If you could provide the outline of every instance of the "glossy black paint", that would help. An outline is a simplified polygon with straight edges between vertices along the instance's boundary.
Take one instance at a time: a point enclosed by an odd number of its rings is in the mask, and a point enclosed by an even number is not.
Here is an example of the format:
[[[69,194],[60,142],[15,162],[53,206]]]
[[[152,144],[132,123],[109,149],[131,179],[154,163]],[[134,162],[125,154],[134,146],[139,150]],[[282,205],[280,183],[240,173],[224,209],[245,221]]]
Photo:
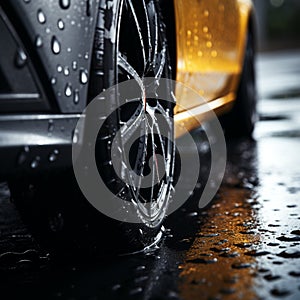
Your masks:
[[[85,76],[90,65],[90,60],[93,43],[95,23],[95,18],[99,1],[48,1],[38,0],[34,1],[22,0],[17,0],[11,1],[7,0],[1,2],[1,7],[14,27],[25,47],[25,51],[31,59],[46,92],[47,96],[50,96],[50,102],[56,102],[59,113],[68,113],[81,112],[86,104],[88,89],[88,77]],[[84,77],[82,81],[82,74]]]
[[[64,169],[71,166],[71,149],[72,141],[75,137],[74,129],[78,120],[79,116],[75,114],[67,115],[22,115],[24,116],[14,115],[0,116],[0,160],[1,164],[0,173],[0,179],[7,179],[18,176],[20,177],[30,175],[38,175],[42,172],[49,171],[56,169]]]
[[[37,175],[41,172],[70,167],[71,163],[71,148],[74,131],[79,115],[85,107],[88,101],[89,73],[97,13],[99,1],[83,0],[60,1],[56,0],[45,1],[41,0],[5,0],[0,2],[0,37],[1,41],[0,74],[1,83],[0,88],[0,178],[9,178],[18,176]]]
[[[27,52],[20,38],[2,8],[0,6],[0,30],[2,46],[0,48],[0,113],[18,112],[37,111],[49,111],[51,108],[43,88]]]

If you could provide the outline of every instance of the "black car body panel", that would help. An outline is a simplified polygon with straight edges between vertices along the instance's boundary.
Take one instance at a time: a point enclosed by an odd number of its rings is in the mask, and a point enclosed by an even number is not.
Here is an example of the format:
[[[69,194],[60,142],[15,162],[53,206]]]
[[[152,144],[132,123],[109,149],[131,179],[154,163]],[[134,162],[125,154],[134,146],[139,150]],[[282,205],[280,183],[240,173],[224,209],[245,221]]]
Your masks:
[[[88,70],[90,65],[94,34],[98,1],[93,1],[89,0],[83,1],[53,1],[37,0],[33,1],[23,0],[16,0],[12,1],[4,1],[0,4],[3,10],[25,47],[24,51],[38,72],[40,78],[44,87],[47,92],[51,89],[58,106],[60,113],[68,113],[81,112],[86,104],[86,98],[88,90]],[[1,44],[5,45],[6,42],[1,35]]]
[[[88,97],[89,75],[99,0],[84,0],[80,1],[52,0],[5,0],[0,3],[0,132],[0,179],[6,179],[17,174],[21,176],[55,168],[71,166],[71,148],[75,126],[80,114],[86,106]]]

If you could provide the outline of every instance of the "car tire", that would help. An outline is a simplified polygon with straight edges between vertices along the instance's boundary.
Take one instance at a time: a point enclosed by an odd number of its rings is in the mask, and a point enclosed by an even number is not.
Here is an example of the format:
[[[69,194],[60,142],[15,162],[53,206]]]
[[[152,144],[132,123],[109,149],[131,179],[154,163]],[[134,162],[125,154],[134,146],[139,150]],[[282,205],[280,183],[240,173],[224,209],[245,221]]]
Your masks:
[[[230,112],[220,117],[220,121],[222,125],[225,132],[225,136],[230,137],[245,137],[252,138],[252,134],[254,130],[255,124],[257,117],[256,105],[257,101],[256,89],[255,76],[255,50],[253,37],[250,31],[247,37],[246,48],[243,67],[240,81],[237,93],[236,99]]]
[[[98,118],[107,118],[99,132],[96,147],[96,161],[99,172],[104,182],[114,195],[122,195],[123,201],[134,201],[141,217],[141,222],[134,224],[115,220],[101,213],[86,200],[79,188],[72,170],[68,170],[63,173],[41,175],[27,179],[13,180],[10,184],[12,198],[19,210],[25,222],[30,228],[39,243],[54,254],[67,255],[82,253],[88,253],[94,255],[111,253],[123,253],[139,251],[156,242],[161,234],[161,228],[171,194],[174,169],[175,146],[172,139],[168,141],[165,137],[141,136],[139,142],[144,142],[144,151],[140,151],[138,146],[133,146],[133,161],[129,163],[134,166],[139,165],[141,160],[147,164],[151,156],[151,148],[153,151],[152,156],[156,155],[156,148],[164,149],[168,155],[168,169],[158,186],[143,189],[139,186],[132,187],[125,183],[115,174],[112,165],[106,162],[111,161],[110,146],[117,130],[121,128],[122,124],[127,123],[134,117],[140,103],[136,107],[126,106],[112,114],[104,108],[111,104],[104,101],[102,115]],[[90,101],[104,90],[127,79],[136,79],[135,76],[144,77],[171,78],[171,68],[168,54],[165,27],[158,0],[142,1],[116,1],[100,0],[99,5],[98,17],[90,75],[89,97]],[[170,136],[173,137],[173,113],[174,103],[159,100],[151,98],[144,109],[161,109],[170,123]],[[153,203],[161,201],[161,205],[157,205],[159,211],[150,211],[149,215],[142,211],[142,202],[139,197],[146,198],[151,196]],[[138,51],[141,46],[140,37],[155,44],[155,53],[151,47],[151,43]],[[160,183],[166,188],[167,193],[163,200],[159,198]],[[171,99],[172,91],[172,84],[163,84]],[[132,168],[140,175],[144,170]],[[153,84],[160,84],[160,80],[156,80]],[[146,63],[141,68],[141,63]],[[119,103],[114,103],[117,108]],[[107,201],[111,199],[102,199]]]

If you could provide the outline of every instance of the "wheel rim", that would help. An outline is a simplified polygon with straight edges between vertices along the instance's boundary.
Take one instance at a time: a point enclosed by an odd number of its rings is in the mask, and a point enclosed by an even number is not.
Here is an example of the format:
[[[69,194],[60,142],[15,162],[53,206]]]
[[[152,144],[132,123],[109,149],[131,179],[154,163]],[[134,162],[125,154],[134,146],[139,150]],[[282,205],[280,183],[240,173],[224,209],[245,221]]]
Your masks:
[[[160,79],[167,76],[168,71],[167,58],[167,44],[163,25],[159,20],[157,2],[140,0],[121,0],[119,8],[119,17],[117,26],[116,63],[117,61],[116,75],[117,83],[130,79],[135,80],[141,90],[141,99],[130,99],[119,111],[119,120],[121,129],[121,142],[123,153],[129,153],[128,157],[122,154],[122,172],[127,178],[128,182],[126,186],[128,194],[136,205],[138,213],[143,222],[150,227],[156,227],[164,217],[170,195],[174,165],[173,156],[174,151],[172,109],[170,103],[163,102],[158,99],[158,91],[160,84]],[[144,187],[149,177],[151,182],[149,187]],[[150,81],[144,77],[156,78]],[[130,42],[127,41],[130,35]]]

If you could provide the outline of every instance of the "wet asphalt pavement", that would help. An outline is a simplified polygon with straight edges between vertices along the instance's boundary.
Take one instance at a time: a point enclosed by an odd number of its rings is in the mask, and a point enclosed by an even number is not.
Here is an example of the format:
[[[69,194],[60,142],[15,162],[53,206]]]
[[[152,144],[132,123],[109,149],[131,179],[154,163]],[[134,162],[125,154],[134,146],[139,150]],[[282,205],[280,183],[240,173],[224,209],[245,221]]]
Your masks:
[[[195,209],[199,195],[196,190],[188,204],[167,219],[165,237],[159,246],[148,253],[98,260],[90,262],[55,262],[39,249],[36,243],[21,221],[14,207],[9,201],[9,191],[5,183],[0,185],[0,299],[156,299],[300,299],[300,133],[300,51],[292,52],[259,55],[257,68],[258,78],[260,120],[257,125],[255,133],[255,141],[228,141],[228,163],[223,185],[210,206],[202,211]]]

